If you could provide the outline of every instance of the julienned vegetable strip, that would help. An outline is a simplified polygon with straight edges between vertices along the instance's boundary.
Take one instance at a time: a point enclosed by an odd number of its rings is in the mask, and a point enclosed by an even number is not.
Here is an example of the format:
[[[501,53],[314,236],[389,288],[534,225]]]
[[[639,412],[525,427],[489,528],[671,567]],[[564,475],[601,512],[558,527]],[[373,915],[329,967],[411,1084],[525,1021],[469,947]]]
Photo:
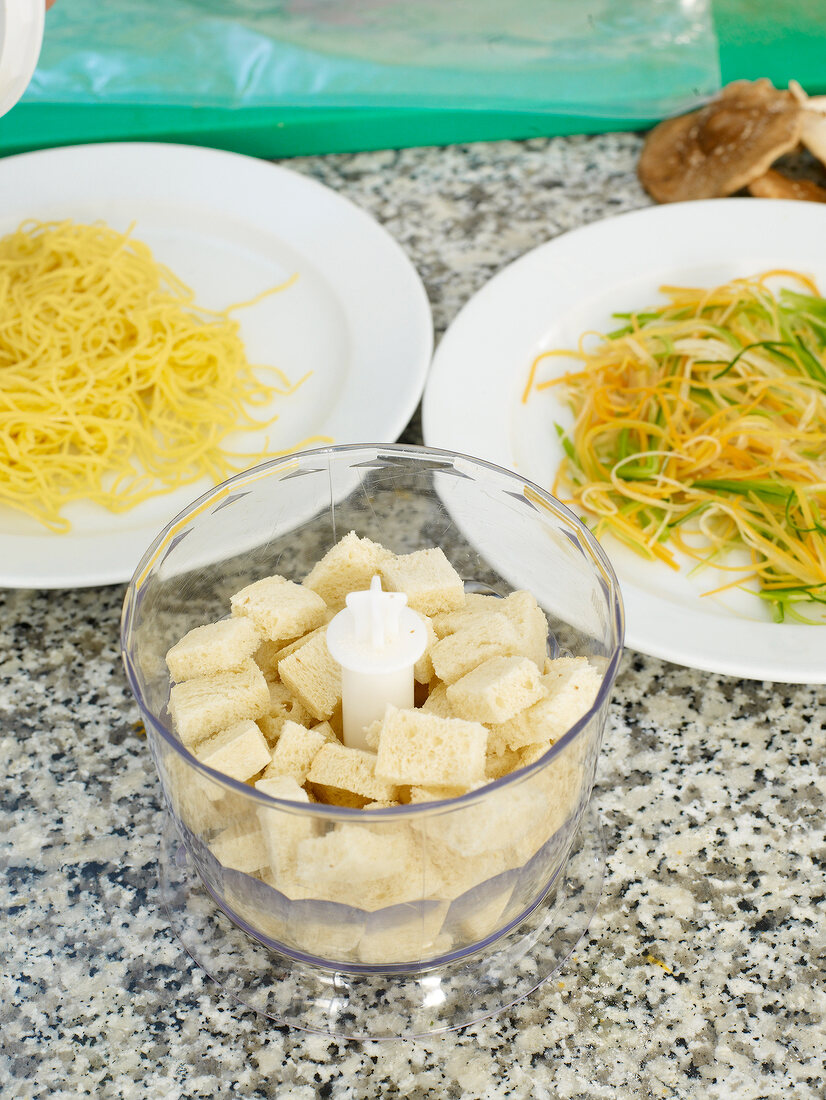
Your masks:
[[[776,270],[714,288],[661,287],[668,304],[617,316],[624,324],[608,336],[586,332],[576,349],[544,352],[533,362],[523,401],[534,391],[561,384],[576,420],[568,431],[556,426],[565,453],[554,485],[593,517],[595,534],[609,532],[645,555],[678,568],[672,549],[731,572],[731,585],[753,586],[771,604],[776,620],[823,621],[826,601],[826,303],[810,278],[795,272]],[[557,355],[581,361],[582,369],[537,382],[543,362]]]

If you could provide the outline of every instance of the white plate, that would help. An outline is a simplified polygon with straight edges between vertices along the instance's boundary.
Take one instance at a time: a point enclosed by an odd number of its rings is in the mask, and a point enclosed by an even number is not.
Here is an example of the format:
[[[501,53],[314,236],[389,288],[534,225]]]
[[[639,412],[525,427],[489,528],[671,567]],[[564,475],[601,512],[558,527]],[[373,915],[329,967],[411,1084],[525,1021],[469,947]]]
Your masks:
[[[570,415],[551,390],[535,393],[526,405],[520,399],[533,358],[542,350],[575,346],[579,335],[589,329],[611,331],[611,313],[662,301],[658,288],[665,283],[710,285],[780,266],[813,274],[822,290],[826,289],[826,207],[815,203],[749,199],[726,199],[646,208],[569,232],[530,252],[496,275],[461,311],[437,348],[425,393],[423,411],[424,439],[429,446],[446,447],[509,467],[545,488],[551,487],[561,454],[552,423],[570,423]],[[626,611],[628,645],[636,650],[691,667],[753,679],[800,683],[826,683],[826,627],[773,623],[763,602],[747,594],[708,598],[701,593],[714,587],[714,574],[705,569],[693,577],[644,560],[610,538],[603,541],[620,580]],[[566,367],[562,358],[554,368],[545,360],[543,378]]]
[[[292,448],[311,435],[329,436],[334,443],[395,442],[417,408],[432,352],[432,320],[423,284],[403,250],[368,214],[321,184],[289,170],[243,156],[196,147],[137,143],[71,147],[10,157],[0,162],[0,234],[13,230],[24,218],[102,220],[122,231],[135,221],[134,235],[151,246],[155,254],[194,289],[198,303],[215,309],[246,299],[298,272],[295,285],[237,314],[250,361],[278,365],[295,381],[311,369],[312,375],[296,394],[275,404],[279,417],[269,436],[274,448]],[[53,588],[95,585],[128,580],[147,545],[166,523],[211,484],[205,479],[116,515],[83,501],[64,510],[74,527],[66,536],[47,533],[35,521],[9,508],[0,508],[0,586]],[[255,454],[263,439],[256,433],[228,440],[227,446]]]

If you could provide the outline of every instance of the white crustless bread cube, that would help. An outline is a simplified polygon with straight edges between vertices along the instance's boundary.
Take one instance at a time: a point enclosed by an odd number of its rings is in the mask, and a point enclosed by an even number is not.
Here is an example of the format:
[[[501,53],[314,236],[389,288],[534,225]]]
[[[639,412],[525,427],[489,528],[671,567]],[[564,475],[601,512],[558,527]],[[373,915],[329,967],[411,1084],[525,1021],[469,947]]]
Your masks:
[[[432,619],[434,630],[438,638],[442,638],[475,623],[479,615],[485,615],[496,612],[502,612],[504,600],[497,596],[472,593],[466,593],[464,604],[456,610],[435,615]]]
[[[328,623],[329,610],[325,614],[325,620],[321,625],[281,647],[272,658],[277,673],[278,666],[283,659],[295,652],[317,635],[322,634],[326,635],[326,630]]]
[[[197,745],[193,753],[204,764],[235,779],[244,782],[261,771],[269,764],[271,755],[267,742],[255,722],[249,719],[245,719],[221,731]]]
[[[448,899],[455,899],[467,891],[496,876],[506,869],[504,854],[499,850],[493,850],[471,857],[457,852],[451,848],[434,843],[428,845],[426,873],[427,896]]]
[[[218,831],[226,825],[226,807],[224,803],[225,788],[197,772],[175,751],[170,750],[162,755],[161,768],[165,774],[168,796],[175,814],[193,833],[201,835],[207,832]]]
[[[418,710],[401,710],[391,706],[387,710],[383,721],[376,764],[376,776],[391,783],[421,786],[458,786],[467,788],[484,780],[487,729],[479,723],[441,717]]]
[[[166,661],[173,681],[177,682],[240,668],[246,663],[258,646],[260,638],[252,620],[231,618],[192,629],[167,652]]]
[[[425,648],[421,656],[414,666],[414,679],[421,684],[427,684],[434,678],[434,670],[431,655],[432,648],[437,640],[431,619],[427,616],[417,613],[419,618],[423,622],[427,635]]]
[[[523,766],[520,755],[517,751],[511,750],[503,745],[500,752],[491,751],[491,744],[493,737],[493,732],[489,732],[488,749],[486,760],[486,779],[493,780],[500,778]]]
[[[387,923],[374,917],[370,919],[358,948],[360,960],[367,963],[398,962],[423,959],[450,948],[450,939],[439,936],[448,908],[447,902],[437,903],[429,902],[409,909],[396,911],[395,918]]]
[[[420,709],[424,712],[434,714],[440,717],[447,718],[456,717],[450,706],[447,697],[447,685],[439,681],[430,692],[426,700]],[[376,740],[376,748],[378,744],[378,737]]]
[[[552,746],[552,742],[542,742],[540,743],[530,744],[525,746],[518,751],[520,759],[520,767],[526,767],[542,758],[549,750]]]
[[[516,652],[525,655],[535,662],[540,671],[544,671],[544,663],[547,658],[549,625],[546,617],[532,593],[524,590],[516,590],[501,602],[501,609],[511,620],[516,630],[518,641],[518,648]]]
[[[363,737],[367,748],[374,752],[377,751],[379,742],[382,725],[382,719],[377,719],[363,730]]]
[[[313,759],[327,741],[323,733],[307,729],[288,719],[284,724],[263,777],[267,779],[281,775],[289,776],[300,785],[305,781]]]
[[[363,883],[396,875],[408,865],[413,856],[413,845],[409,837],[400,833],[377,831],[358,825],[341,825],[319,837],[299,842],[297,854],[297,871],[299,879],[310,888],[315,884],[340,884]]]
[[[381,564],[392,556],[391,552],[367,538],[361,538],[351,531],[329,550],[304,579],[303,584],[318,594],[331,609],[344,609],[346,597],[349,593],[369,589],[373,576],[378,573]]]
[[[278,655],[283,647],[283,642],[264,639],[257,647],[252,655],[255,662],[260,668],[268,681],[277,681],[277,668]],[[237,616],[231,621],[242,622],[253,621],[245,616]]]
[[[169,709],[174,727],[185,745],[190,747],[214,733],[244,719],[256,720],[266,714],[269,704],[269,690],[262,672],[250,659],[240,670],[185,681],[171,687]]]
[[[280,661],[302,645],[318,630],[324,629],[323,625],[286,643],[282,640],[276,641],[266,640],[261,643],[253,655],[253,659],[262,669],[267,680],[271,682],[278,682],[278,665]]]
[[[304,634],[318,626],[324,621],[326,610],[325,602],[314,592],[279,575],[274,575],[252,583],[231,597],[231,609],[234,616],[246,615],[250,617],[263,637],[272,641],[292,639]]]
[[[435,547],[415,551],[405,555],[393,556],[381,564],[381,576],[390,590],[407,593],[409,607],[422,614],[430,615],[459,608],[464,602],[464,591],[462,579],[453,568],[441,548]]]
[[[266,846],[272,876],[268,881],[283,893],[293,898],[307,896],[307,891],[297,884],[295,877],[297,861],[297,844],[318,834],[318,824],[311,816],[275,807],[259,806],[256,811],[263,839]],[[255,790],[274,798],[307,806],[310,801],[309,796],[291,775],[277,775],[257,780]]]
[[[505,598],[489,595],[470,593],[466,595],[464,606],[456,611],[433,616],[433,627],[439,639],[474,628],[489,614],[504,614],[511,622],[515,631],[513,648],[509,651],[511,655],[521,654],[530,657],[542,671],[547,652],[548,625],[546,617],[531,593],[524,590],[517,590]]]
[[[509,880],[482,900],[469,907],[459,923],[459,931],[464,942],[475,942],[484,938],[494,931],[500,924],[508,901],[513,891],[513,882]]]
[[[525,657],[494,657],[477,667],[447,688],[447,698],[455,713],[468,720],[489,723],[497,723],[506,721],[522,710],[536,702],[546,694],[538,669],[533,661]]]
[[[298,949],[309,954],[339,960],[354,959],[356,947],[363,933],[365,915],[348,914],[347,920],[334,915],[326,919],[313,919],[302,913],[298,918],[290,921],[289,941]]]
[[[352,793],[372,801],[396,800],[396,788],[394,784],[377,778],[375,772],[377,758],[373,753],[331,742],[323,746],[314,758],[307,777],[309,783]]]
[[[281,679],[310,714],[319,721],[331,718],[341,698],[341,669],[328,650],[324,631],[313,635],[306,643],[279,663],[279,672]]]
[[[584,656],[579,657],[561,657],[548,661],[545,666],[546,682],[552,695],[559,698],[563,692],[569,692],[571,696],[579,699],[583,714],[595,701],[602,678],[598,669]]]
[[[503,724],[492,728],[491,741],[515,750],[537,743],[556,741],[587,712],[596,698],[602,677],[585,657],[574,658],[559,658],[546,664],[549,671],[540,679],[546,693],[544,698],[516,715]]]
[[[271,747],[275,745],[285,722],[289,720],[306,727],[310,726],[313,721],[312,717],[295,697],[286,685],[279,681],[269,682],[270,705],[268,713],[258,720],[258,724]]]
[[[300,784],[290,774],[275,774],[270,776],[263,776],[255,782],[255,790],[274,798],[309,804],[309,796]]]
[[[242,885],[226,881],[223,885],[224,900],[231,910],[253,928],[271,939],[284,943],[288,933],[288,924],[283,916],[262,907],[258,900],[251,901],[247,891]],[[265,871],[261,877],[265,881]]]
[[[252,817],[250,824],[238,823],[229,826],[209,842],[209,849],[223,866],[247,873],[254,873],[267,867],[269,860],[268,851],[262,834]]]
[[[340,744],[341,742],[338,736],[329,721],[326,720],[310,726],[312,731],[322,735],[325,741],[335,744]]]
[[[497,656],[511,656],[518,652],[518,637],[514,626],[508,617],[498,612],[478,613],[468,626],[439,640],[432,648],[430,654],[436,676],[445,683],[451,684],[488,659]]]
[[[475,857],[488,852],[499,851],[513,843],[541,817],[543,806],[537,790],[511,786],[490,792],[481,800],[428,825],[428,834],[430,838],[464,856]]]
[[[467,793],[471,788],[459,786],[432,786],[410,786],[409,800],[410,804],[425,802],[445,800],[459,797]]]

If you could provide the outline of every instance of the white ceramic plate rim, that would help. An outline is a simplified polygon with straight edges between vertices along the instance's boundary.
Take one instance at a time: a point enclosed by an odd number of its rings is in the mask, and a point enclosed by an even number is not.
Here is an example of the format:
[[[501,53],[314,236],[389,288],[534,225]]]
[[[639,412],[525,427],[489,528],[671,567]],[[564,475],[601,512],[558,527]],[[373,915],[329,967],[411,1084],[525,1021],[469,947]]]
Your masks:
[[[750,199],[724,199],[646,208],[573,230],[531,251],[498,273],[462,309],[437,347],[423,401],[423,432],[427,446],[448,447],[513,469],[547,489],[561,456],[552,428],[553,397],[522,404],[520,398],[532,360],[540,350],[568,346],[587,328],[607,329],[612,311],[659,301],[658,287],[667,282],[707,285],[781,266],[813,273],[822,289],[826,284],[826,208],[813,203]],[[628,647],[687,667],[751,679],[795,683],[826,683],[826,627],[770,622],[756,598],[744,597],[742,607],[701,598],[700,591],[714,586],[702,577],[693,583],[661,566],[644,562],[627,550],[606,540],[605,547],[619,578],[626,610]]]
[[[365,211],[324,185],[293,170],[237,154],[192,146],[146,143],[115,143],[60,148],[10,157],[0,161],[0,233],[8,232],[25,218],[102,220],[123,229],[134,219],[136,237],[149,240],[159,261],[169,263],[195,289],[196,299],[210,306],[228,305],[276,283],[293,268],[299,271],[300,307],[286,293],[268,299],[271,309],[280,309],[293,346],[299,346],[302,334],[335,350],[339,359],[319,355],[318,374],[285,405],[285,425],[293,415],[316,435],[329,437],[332,443],[394,442],[405,428],[420,399],[432,353],[433,333],[430,307],[421,279],[400,245]],[[0,514],[0,584],[13,587],[68,588],[128,581],[145,548],[170,519],[211,486],[203,480],[118,515],[89,504],[71,505],[72,531],[62,536],[20,525],[19,517]],[[192,271],[183,271],[153,242],[153,233],[168,241],[174,255],[192,255]],[[244,264],[249,257],[250,277],[242,288],[218,267],[226,254],[229,271],[246,276]],[[256,306],[237,315],[245,338],[256,321]],[[310,432],[297,430],[278,445],[296,446]],[[206,273],[201,249],[217,260]],[[210,286],[204,301],[199,266]],[[292,378],[302,374],[274,357]],[[311,401],[321,402],[317,422]]]

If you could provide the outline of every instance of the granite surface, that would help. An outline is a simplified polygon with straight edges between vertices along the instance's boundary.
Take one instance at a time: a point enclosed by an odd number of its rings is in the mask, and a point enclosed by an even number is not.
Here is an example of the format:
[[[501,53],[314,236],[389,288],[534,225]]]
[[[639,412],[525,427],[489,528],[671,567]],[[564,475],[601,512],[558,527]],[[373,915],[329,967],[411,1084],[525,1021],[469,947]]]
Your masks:
[[[826,1096],[824,957],[824,742],[826,687],[750,682],[696,672],[627,652],[617,681],[595,791],[608,853],[604,891],[589,930],[553,979],[515,1008],[459,1032],[416,1040],[348,1043],[279,1026],[234,1003],[195,965],[172,934],[158,904],[157,863],[162,816],[159,788],[119,659],[118,633],[122,586],[64,592],[0,591],[0,747],[7,772],[0,798],[0,893],[4,914],[0,976],[0,1094],[4,1097],[280,1097],[537,1098],[541,1100],[656,1097],[814,1100]],[[633,174],[640,143],[636,135],[612,135],[311,158],[289,162],[369,210],[408,251],[427,285],[438,334],[490,275],[539,242],[602,216],[648,203]],[[419,439],[415,419],[404,438]]]

